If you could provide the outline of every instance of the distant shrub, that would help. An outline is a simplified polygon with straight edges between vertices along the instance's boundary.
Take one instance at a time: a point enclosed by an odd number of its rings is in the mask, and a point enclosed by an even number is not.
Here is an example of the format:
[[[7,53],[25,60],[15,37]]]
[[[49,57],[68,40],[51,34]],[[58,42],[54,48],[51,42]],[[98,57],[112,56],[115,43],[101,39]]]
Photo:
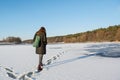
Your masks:
[[[21,39],[22,38],[16,37],[8,37],[3,41],[7,42],[19,44],[22,42]]]

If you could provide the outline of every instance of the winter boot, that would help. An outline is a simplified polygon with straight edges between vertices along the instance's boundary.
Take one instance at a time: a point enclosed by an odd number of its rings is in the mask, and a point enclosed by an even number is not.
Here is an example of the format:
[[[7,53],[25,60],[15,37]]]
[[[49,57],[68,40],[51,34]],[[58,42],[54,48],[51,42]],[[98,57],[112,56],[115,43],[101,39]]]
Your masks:
[[[38,65],[38,71],[41,71],[42,69],[41,65]]]

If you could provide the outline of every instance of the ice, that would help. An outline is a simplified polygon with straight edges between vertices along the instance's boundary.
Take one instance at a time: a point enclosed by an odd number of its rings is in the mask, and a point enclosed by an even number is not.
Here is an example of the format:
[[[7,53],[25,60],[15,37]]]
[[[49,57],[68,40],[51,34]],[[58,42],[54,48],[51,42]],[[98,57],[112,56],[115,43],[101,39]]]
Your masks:
[[[92,47],[91,48],[87,50],[93,53],[100,53],[97,55],[104,57],[108,57],[117,58],[118,57],[119,59],[120,55],[120,43],[107,43],[101,44],[97,43],[99,44],[95,44],[91,46],[88,47]]]

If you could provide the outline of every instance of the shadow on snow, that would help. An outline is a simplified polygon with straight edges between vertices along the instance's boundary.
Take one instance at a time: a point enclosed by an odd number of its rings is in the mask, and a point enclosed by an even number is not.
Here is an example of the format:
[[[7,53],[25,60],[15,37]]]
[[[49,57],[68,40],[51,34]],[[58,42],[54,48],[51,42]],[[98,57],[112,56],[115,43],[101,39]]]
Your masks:
[[[49,68],[57,66],[71,62],[81,59],[82,59],[93,56],[100,54],[101,53],[97,53],[95,54],[90,54],[81,56],[74,58],[62,61],[52,63],[48,65],[44,66],[44,68]]]

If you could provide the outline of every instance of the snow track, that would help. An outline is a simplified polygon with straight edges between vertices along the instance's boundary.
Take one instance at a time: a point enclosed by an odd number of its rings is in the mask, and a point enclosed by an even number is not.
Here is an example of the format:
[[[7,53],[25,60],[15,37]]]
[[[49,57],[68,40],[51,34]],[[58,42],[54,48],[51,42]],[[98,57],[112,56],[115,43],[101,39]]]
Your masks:
[[[34,53],[34,48],[30,45],[10,45],[0,46],[0,80],[120,80],[119,74],[120,74],[119,68],[120,66],[120,57],[119,59],[120,51],[120,43],[79,43],[75,44],[60,44],[48,45],[47,48],[47,53],[44,57],[43,64],[44,62],[44,68],[41,72],[37,73],[36,72],[38,57],[39,56]],[[21,52],[22,50],[22,54]]]

